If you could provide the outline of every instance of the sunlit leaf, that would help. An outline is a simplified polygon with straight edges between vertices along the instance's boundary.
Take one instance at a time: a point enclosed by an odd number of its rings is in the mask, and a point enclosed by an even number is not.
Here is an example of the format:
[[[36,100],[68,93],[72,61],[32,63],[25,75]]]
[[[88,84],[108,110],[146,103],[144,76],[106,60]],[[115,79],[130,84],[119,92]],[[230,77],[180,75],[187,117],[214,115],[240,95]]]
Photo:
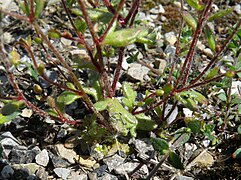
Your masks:
[[[198,0],[187,0],[186,3],[187,1],[188,5],[194,8],[195,8],[195,9],[200,11],[204,9],[205,6],[200,4],[200,1]]]
[[[85,21],[81,18],[76,18],[78,19],[75,19],[74,23],[77,30],[78,31],[79,31],[83,34],[84,34],[87,28],[87,25]]]
[[[212,31],[209,27],[210,26],[206,26],[204,30],[205,30],[205,33],[207,37],[209,47],[212,51],[216,51],[216,43],[215,36]]]
[[[186,11],[185,11],[182,13],[181,14],[186,23],[194,30],[196,30],[197,25],[197,21],[195,20],[191,14]]]
[[[71,104],[76,100],[82,97],[78,95],[74,92],[66,91],[63,92],[58,96],[57,101],[59,103],[64,103],[64,105],[68,105]]]
[[[232,11],[233,13],[233,9],[232,8],[228,8],[230,9],[220,10],[217,12],[211,15],[208,19],[208,21],[211,21],[222,18],[222,17],[227,15],[231,13]]]

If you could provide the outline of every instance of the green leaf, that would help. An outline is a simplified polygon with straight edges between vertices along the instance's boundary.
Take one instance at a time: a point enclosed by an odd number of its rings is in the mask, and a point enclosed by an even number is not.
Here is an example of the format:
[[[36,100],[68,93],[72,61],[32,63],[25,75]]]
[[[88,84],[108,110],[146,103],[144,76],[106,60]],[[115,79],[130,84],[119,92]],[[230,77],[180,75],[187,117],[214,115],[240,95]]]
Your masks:
[[[138,121],[137,128],[139,130],[147,131],[151,131],[156,128],[157,128],[158,125],[157,124],[154,120],[151,119],[151,117],[147,116],[143,113],[137,115],[134,117],[136,117]]]
[[[38,82],[39,81],[39,77],[37,72],[35,70],[31,63],[27,62],[25,62],[25,64],[28,68],[32,77]]]
[[[173,85],[169,84],[166,84],[163,88],[165,98],[166,97],[167,97],[173,89]]]
[[[19,53],[15,50],[17,49],[13,49],[10,53],[10,58],[9,59],[12,66],[13,64],[16,68],[20,63],[20,57]]]
[[[137,41],[137,37],[138,38],[144,37],[148,35],[148,30],[144,28],[127,28],[125,29],[117,30],[117,31],[109,33],[105,38],[103,42],[103,44],[107,44],[116,47],[124,47]]]
[[[98,94],[97,90],[91,87],[85,87],[83,88],[85,92],[85,93],[91,95],[93,97],[94,97],[95,100],[98,101]]]
[[[109,103],[109,101],[107,100],[103,100],[105,101],[100,101],[95,103],[94,105],[97,111],[102,111],[106,109]]]
[[[193,19],[193,16],[189,13],[187,11],[183,11],[185,12],[181,13],[182,16],[185,21],[193,30],[193,31],[196,30],[197,25],[197,21],[196,21],[194,17]]]
[[[10,115],[17,111],[19,108],[23,107],[24,103],[23,105],[23,101],[12,101],[14,102],[10,102],[3,106],[1,110],[1,114],[5,116],[9,116]]]
[[[25,2],[20,2],[20,7],[23,12],[28,16],[29,16],[30,12],[30,10],[28,4]]]
[[[203,10],[205,6],[200,4],[199,1],[200,0],[187,0],[186,3],[187,1],[188,5],[194,8],[199,11]]]
[[[65,91],[61,93],[57,98],[57,103],[64,103],[62,104],[67,105],[71,104],[76,100],[80,98],[81,98],[81,96],[76,94],[75,92]]]
[[[48,32],[48,36],[53,39],[57,39],[61,38],[61,34],[58,30],[52,29],[51,28]]]
[[[221,92],[218,96],[218,98],[222,101],[226,102],[227,101],[227,97],[225,93],[223,92]]]
[[[170,152],[168,159],[168,160],[171,165],[177,169],[184,169],[183,165],[180,158],[179,157],[175,152]]]
[[[201,130],[201,126],[202,128],[200,120],[193,119],[189,119],[185,121],[187,122],[186,123],[189,128],[190,128],[193,133],[199,133]]]
[[[167,141],[163,139],[159,138],[151,138],[151,141],[154,149],[160,153],[162,155],[164,155],[169,152],[170,148],[169,150],[169,145]]]
[[[241,157],[241,148],[238,148],[232,155],[233,159],[234,158],[240,159]]]
[[[206,28],[204,29],[206,37],[207,37],[208,43],[209,46],[211,50],[215,52],[216,50],[216,42],[215,37],[212,31],[209,27],[210,26],[206,26]]]
[[[214,77],[218,74],[219,68],[218,67],[214,67],[214,68],[210,70],[205,79],[210,79]]]
[[[122,101],[125,105],[131,109],[133,108],[137,94],[137,92],[132,89],[131,85],[127,82],[125,82],[122,87],[124,95],[127,98],[123,98]]]
[[[16,111],[12,113],[11,114],[6,116],[2,114],[0,114],[0,124],[4,124],[3,123],[11,121],[17,117],[20,113],[19,111]]]
[[[241,125],[239,125],[237,129],[238,134],[241,134]]]
[[[78,31],[82,33],[83,34],[84,34],[87,28],[87,25],[85,21],[81,18],[76,18],[78,19],[75,19],[74,23],[77,30]]]
[[[222,17],[227,15],[231,13],[232,11],[233,13],[233,9],[232,8],[228,8],[230,9],[220,10],[212,15],[208,18],[208,21],[211,21],[222,18]]]
[[[36,5],[35,6],[35,10],[34,15],[36,19],[38,19],[42,12],[44,8],[45,4],[45,0],[35,0]]]

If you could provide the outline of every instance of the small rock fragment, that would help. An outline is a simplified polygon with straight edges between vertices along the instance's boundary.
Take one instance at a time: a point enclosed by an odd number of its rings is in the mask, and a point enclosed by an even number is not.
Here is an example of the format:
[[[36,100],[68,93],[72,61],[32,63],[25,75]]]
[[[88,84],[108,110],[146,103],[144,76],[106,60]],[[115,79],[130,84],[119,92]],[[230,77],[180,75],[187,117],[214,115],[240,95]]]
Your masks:
[[[57,156],[50,152],[49,153],[49,157],[50,157],[54,167],[57,168],[64,168],[69,166],[71,164],[66,160],[62,159],[61,157]]]
[[[140,64],[136,63],[132,63],[129,67],[128,72],[127,70],[127,74],[131,79],[135,80],[142,81],[144,80],[144,76],[148,74],[149,70],[147,67],[143,66]]]
[[[40,166],[35,163],[30,163],[26,164],[16,164],[12,165],[13,169],[17,169],[18,170],[22,169],[28,172],[29,175],[35,174],[35,173],[39,168]]]
[[[105,173],[104,175],[98,178],[98,180],[117,180],[119,179],[115,176],[108,173]]]
[[[195,180],[191,177],[185,176],[180,175],[176,177],[176,180]]]
[[[155,60],[155,64],[158,69],[160,73],[163,73],[165,68],[167,64],[166,60],[157,58]]]
[[[115,169],[123,163],[125,159],[120,156],[116,154],[103,160],[103,162],[107,165],[110,172],[114,169]]]
[[[76,163],[75,162],[75,159],[78,159],[77,156],[76,152],[71,149],[69,149],[65,148],[63,144],[59,144],[55,145],[57,151],[61,157],[65,159],[72,164]]]
[[[42,166],[46,167],[49,161],[49,158],[48,153],[46,149],[43,149],[35,158],[37,164]]]
[[[77,171],[71,171],[71,172],[67,179],[70,180],[88,180],[88,178],[87,174],[82,173]]]
[[[164,34],[164,41],[165,41],[167,45],[174,45],[177,40],[177,38],[174,32],[167,32],[169,33]]]
[[[7,166],[4,166],[1,172],[1,175],[3,179],[10,179],[14,173],[14,171],[10,165],[5,165]]]
[[[56,168],[52,171],[54,171],[56,175],[64,180],[66,180],[69,175],[71,171],[71,170],[64,168]]]
[[[211,155],[206,151],[208,150],[203,150],[195,159],[186,166],[186,169],[190,169],[192,167],[196,165],[203,167],[207,167],[211,166],[214,162],[214,160],[212,156],[213,155]]]
[[[85,159],[78,155],[76,159],[76,160],[79,164],[89,168],[92,168],[96,163],[96,161],[91,159]]]

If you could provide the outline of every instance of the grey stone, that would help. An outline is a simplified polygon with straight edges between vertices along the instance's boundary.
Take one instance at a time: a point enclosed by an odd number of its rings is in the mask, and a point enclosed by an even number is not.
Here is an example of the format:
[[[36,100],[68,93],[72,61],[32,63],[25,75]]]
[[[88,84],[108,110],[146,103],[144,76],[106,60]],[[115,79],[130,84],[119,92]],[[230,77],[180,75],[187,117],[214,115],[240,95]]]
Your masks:
[[[4,166],[1,172],[1,175],[3,179],[7,179],[11,178],[14,173],[14,171],[10,165],[5,165],[7,166]]]
[[[88,172],[88,176],[90,180],[96,180],[97,178],[97,173],[93,172],[90,172],[89,174]]]
[[[239,4],[238,4],[233,7],[233,8],[236,13],[240,15],[241,15],[241,5]]]
[[[154,149],[150,141],[147,139],[139,140],[141,139],[137,139],[133,141],[133,143],[137,151],[142,153],[144,154],[150,151],[154,151]]]
[[[194,180],[194,178],[186,176],[178,175],[180,176],[176,176],[176,180]]]
[[[164,51],[164,52],[168,58],[171,58],[175,56],[176,49],[175,46],[171,45],[167,45],[167,46]]]
[[[75,171],[71,171],[71,172],[67,179],[70,180],[88,180],[88,178],[87,174],[81,173],[83,172]]]
[[[57,168],[64,168],[69,166],[71,164],[69,162],[65,160],[60,157],[53,154],[54,153],[49,152],[49,156],[52,162],[54,167]]]
[[[107,169],[107,165],[103,165],[99,167],[94,170],[95,173],[96,171],[98,178],[99,176],[103,176],[103,175]]]
[[[119,166],[124,162],[125,158],[123,158],[120,156],[116,154],[103,160],[103,162],[107,165],[110,172],[114,169],[118,167]]]
[[[46,71],[46,76],[51,80],[55,82],[56,82],[58,77],[58,73],[54,71]],[[50,85],[48,82],[41,78],[40,79],[40,83],[43,88],[48,88]]]
[[[171,114],[167,119],[167,123],[170,124],[175,120],[178,114],[178,109],[179,108],[175,107]],[[165,110],[165,114],[164,112],[165,116],[171,111],[173,105],[167,104]]]
[[[38,167],[40,168],[36,171],[35,175],[36,173],[36,176],[42,180],[47,180],[48,178],[48,173],[44,170],[46,169],[42,167]]]
[[[166,60],[157,58],[155,60],[155,64],[158,69],[160,73],[163,73],[165,68],[167,64]]]
[[[49,158],[48,153],[46,149],[43,149],[35,158],[37,164],[42,166],[46,167],[49,161]]]
[[[116,168],[115,171],[117,174],[124,175],[133,171],[139,164],[139,163],[128,162],[126,163],[121,165]],[[140,176],[140,178],[144,178],[149,172],[147,167],[148,166],[144,165],[142,167],[137,170],[134,174],[135,174],[135,178],[137,176]]]
[[[12,165],[13,169],[18,170],[22,170],[26,171],[29,175],[35,174],[35,173],[39,168],[40,166],[35,163],[29,163],[27,164],[16,164]]]
[[[64,180],[68,179],[67,178],[70,174],[71,170],[64,168],[56,168],[52,171],[54,171],[56,175]]]
[[[115,176],[108,173],[105,173],[105,174],[97,179],[98,180],[117,180],[119,179]]]
[[[65,148],[63,144],[59,144],[55,145],[57,151],[61,157],[65,159],[72,164],[76,163],[75,162],[75,159],[78,159],[76,152],[74,150]]]
[[[144,76],[148,74],[149,70],[147,67],[143,66],[140,64],[136,63],[132,63],[129,67],[128,72],[127,70],[127,74],[131,79],[135,80],[142,81],[144,80]]]

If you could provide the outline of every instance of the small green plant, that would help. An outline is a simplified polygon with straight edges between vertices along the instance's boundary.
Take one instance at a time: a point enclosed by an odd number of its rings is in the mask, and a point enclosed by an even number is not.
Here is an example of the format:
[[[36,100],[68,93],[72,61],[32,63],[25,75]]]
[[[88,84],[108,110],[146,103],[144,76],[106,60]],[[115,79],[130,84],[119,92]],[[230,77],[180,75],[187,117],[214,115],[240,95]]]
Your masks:
[[[137,0],[133,1],[131,7],[124,13],[123,8],[126,1],[122,0],[112,2],[105,0],[98,2],[89,1],[88,7],[84,0],[60,0],[71,27],[63,23],[62,28],[55,24],[45,33],[42,28],[43,24],[41,20],[44,16],[47,0],[24,0],[19,6],[21,12],[9,12],[4,9],[0,9],[1,13],[14,17],[30,25],[34,31],[34,36],[20,39],[12,50],[5,48],[4,44],[0,44],[1,63],[4,67],[10,83],[15,93],[11,96],[1,93],[0,98],[4,105],[1,109],[0,118],[0,123],[10,121],[18,115],[23,107],[27,107],[44,117],[49,117],[63,123],[68,123],[82,130],[82,138],[88,141],[101,143],[107,136],[111,142],[113,135],[132,137],[137,137],[139,131],[154,132],[158,136],[163,136],[162,131],[172,125],[175,121],[167,125],[167,120],[177,106],[181,108],[186,107],[194,113],[194,117],[190,118],[183,117],[183,111],[179,112],[177,118],[184,119],[186,126],[185,130],[181,129],[181,140],[177,143],[183,145],[189,138],[191,134],[201,134],[209,138],[214,145],[219,141],[213,133],[215,126],[201,119],[206,107],[212,102],[208,97],[207,86],[226,90],[217,95],[221,103],[228,104],[226,111],[236,105],[240,116],[240,97],[231,96],[231,83],[233,78],[240,77],[241,69],[240,47],[241,27],[241,19],[235,24],[224,42],[219,42],[207,23],[233,12],[229,9],[220,11],[216,13],[211,12],[213,0],[208,1],[188,0],[188,5],[196,10],[197,17],[193,17],[189,12],[183,10],[183,1],[181,1],[180,15],[182,15],[183,21],[176,44],[176,53],[172,63],[166,68],[164,82],[159,84],[157,89],[147,89],[142,99],[136,97],[138,93],[128,82],[123,83],[121,93],[125,97],[118,97],[116,89],[122,67],[123,60],[127,46],[134,43],[142,43],[147,48],[155,45],[155,33],[148,28],[142,25],[140,21],[135,21],[141,1]],[[173,146],[169,146],[168,139],[151,138],[154,148],[166,159],[176,168],[180,169],[184,168]],[[205,43],[210,47],[213,54],[209,62],[201,72],[192,71],[195,65],[196,45],[203,34],[206,39]],[[70,59],[65,57],[54,43],[61,39],[69,40],[74,44],[74,48],[87,52],[87,57],[81,57]],[[32,89],[34,99],[27,97],[21,85],[21,81],[14,73],[20,65],[25,65],[31,76],[31,80],[35,84]],[[221,73],[217,64],[228,48],[232,50],[238,59],[237,63],[227,66],[226,73]],[[81,104],[87,113],[80,116],[71,116],[66,113],[66,107],[75,102]],[[107,65],[103,59],[116,56],[118,60],[113,78],[109,74]],[[54,95],[43,95],[44,87],[41,87],[40,78],[51,85],[58,93]],[[31,63],[24,63],[20,61],[23,54],[19,45],[25,49],[31,59]],[[57,71],[60,77],[55,81],[50,79],[46,74],[51,71]],[[35,53],[40,46],[45,58],[39,58]],[[79,71],[85,71],[88,75],[87,79],[78,76]],[[173,105],[171,110],[165,114],[168,103]],[[227,126],[229,114],[224,117],[225,126]],[[178,58],[184,58],[183,64],[178,64]],[[154,169],[149,178],[153,175],[158,168]],[[240,150],[238,149],[234,156],[236,157]],[[45,106],[39,106],[44,102]]]

